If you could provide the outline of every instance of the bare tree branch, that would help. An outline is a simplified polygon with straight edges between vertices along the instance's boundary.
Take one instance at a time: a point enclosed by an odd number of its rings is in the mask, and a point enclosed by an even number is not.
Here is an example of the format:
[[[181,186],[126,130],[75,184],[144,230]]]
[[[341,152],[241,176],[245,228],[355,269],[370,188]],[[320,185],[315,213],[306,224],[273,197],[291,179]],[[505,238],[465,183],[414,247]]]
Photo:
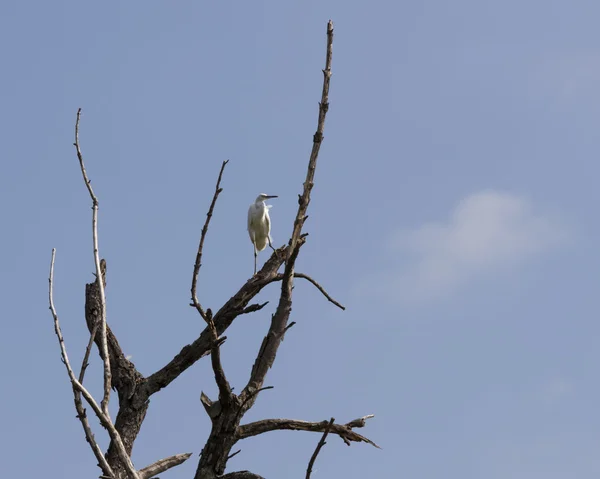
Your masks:
[[[241,449],[240,449],[235,452],[231,454],[227,457],[227,461],[228,460],[232,458],[241,452]]]
[[[212,339],[211,350],[211,362],[215,376],[215,380],[219,389],[219,400],[223,403],[230,402],[233,398],[233,394],[224,372],[220,358],[220,345],[224,342],[226,338],[219,339],[219,334],[215,326],[211,309],[204,311],[197,298],[197,281],[201,263],[204,243],[217,199],[222,190],[220,186],[224,169],[229,160],[225,160],[222,164],[218,177],[214,193],[201,234],[194,267],[191,289],[192,299],[194,305],[201,316],[207,324]]]
[[[215,340],[211,353],[211,363],[219,391],[219,400],[222,404],[226,404],[232,401],[234,396],[230,385],[226,378],[222,365],[220,357],[220,347],[227,337],[222,337]],[[216,330],[213,323],[213,330],[216,336]],[[209,316],[211,320],[212,323],[212,317]]]
[[[326,439],[328,435],[332,425],[334,424],[335,419],[332,417],[329,422],[312,456],[311,457],[307,468],[306,479],[310,479],[313,467],[317,457],[321,449],[326,443]]]
[[[314,285],[325,297],[329,301],[339,308],[345,311],[345,307],[338,302],[329,295],[326,291],[323,286],[322,286],[315,280],[311,277],[303,273],[294,273],[293,277],[298,278],[305,279]],[[285,275],[281,274],[278,274],[276,279],[273,281],[282,281]]]
[[[215,402],[210,399],[205,393],[201,391],[200,400],[207,413],[211,420],[216,418],[220,414],[222,409],[219,401]]]
[[[306,219],[306,213],[310,200],[310,193],[314,184],[314,178],[319,151],[323,138],[325,119],[329,106],[328,98],[331,75],[333,35],[333,23],[330,19],[327,26],[327,41],[326,64],[325,68],[323,72],[324,77],[321,100],[319,104],[319,113],[317,130],[313,138],[313,147],[311,152],[307,174],[304,184],[304,189],[303,193],[299,198],[299,206],[295,221],[292,235],[289,244],[290,248],[288,252],[289,256],[293,254],[297,243],[301,233],[302,227]]]
[[[275,251],[255,276],[249,279],[215,314],[213,319],[218,334],[222,334],[244,310],[252,300],[265,287],[274,281],[278,270],[285,260],[287,245]],[[164,367],[147,378],[147,396],[152,395],[169,384],[202,357],[211,352],[213,339],[208,326],[194,342],[183,347],[179,353]]]
[[[208,230],[209,225],[217,199],[222,190],[220,187],[222,176],[224,169],[229,160],[225,160],[222,164],[219,174],[214,193],[201,234],[194,267],[191,290],[192,300],[194,305],[203,319],[207,320],[206,314],[199,302],[196,294],[198,274],[200,269],[204,243]]]
[[[107,418],[110,418],[108,407],[110,398],[111,380],[111,373],[110,362],[108,352],[106,325],[106,301],[99,254],[97,221],[98,215],[98,200],[93,190],[85,168],[79,142],[79,125],[81,113],[81,107],[77,112],[75,131],[75,146],[83,178],[91,198],[93,215],[92,216],[93,241],[94,257],[96,272],[96,279],[101,300],[100,322],[101,340],[101,346],[100,354],[102,358],[104,367],[104,394],[101,403],[102,411]]]
[[[239,314],[247,314],[249,313],[258,311],[265,307],[269,302],[268,301],[260,304],[253,304],[243,309],[241,313]]]
[[[130,456],[136,439],[146,414],[149,404],[145,388],[145,379],[137,370],[132,362],[126,358],[117,339],[107,323],[107,340],[111,374],[111,385],[118,392],[119,407],[114,426],[125,448],[126,454]],[[102,300],[97,279],[85,285],[85,318],[88,329],[91,335],[95,326],[100,324],[100,319],[102,308]],[[111,440],[106,456],[107,461],[111,466],[116,477],[126,477],[127,469],[121,460],[121,453],[120,446]],[[100,263],[102,284],[106,288],[106,262],[103,258]],[[99,351],[102,351],[102,339],[100,334],[96,334],[94,339]]]
[[[149,479],[156,475],[166,471],[181,464],[187,460],[193,453],[184,453],[165,458],[158,461],[153,464],[142,469],[138,473],[139,479]]]
[[[275,387],[273,386],[266,386],[254,391],[249,396],[245,397],[239,409],[236,414],[236,418],[234,422],[238,425],[245,408],[247,402],[256,396],[261,392],[267,390],[273,389]]]
[[[80,371],[79,378],[79,382],[83,384],[85,372],[89,364],[89,358],[94,341],[100,324],[96,322],[93,327],[85,352]]]
[[[271,431],[280,430],[293,430],[315,432],[324,432],[328,426],[328,421],[316,422],[309,422],[300,420],[288,419],[266,419],[239,426],[238,431],[238,435],[239,439],[244,439]],[[352,421],[344,425],[338,424],[331,424],[330,432],[339,436],[348,445],[352,442],[364,442],[379,448],[379,446],[369,439],[353,431],[353,428],[364,426],[364,420],[374,416],[370,415],[363,418]]]
[[[133,363],[126,358],[115,336],[107,324],[107,339],[112,378],[112,386],[118,391],[119,407],[114,424],[127,454],[131,455],[134,443],[144,419],[149,405],[145,391],[145,378],[138,372]],[[101,307],[101,301],[98,288],[98,281],[86,284],[85,292],[86,296],[85,309],[85,316],[88,329],[91,333],[95,324],[99,324],[98,318]],[[118,478],[126,477],[126,466],[122,464],[120,446],[112,440],[105,457]],[[101,349],[101,341],[100,334],[96,334],[95,342]]]
[[[53,316],[55,333],[58,339],[61,352],[62,361],[66,367],[68,375],[72,385],[76,409],[78,413],[77,417],[81,422],[85,433],[86,439],[98,461],[100,467],[105,475],[112,477],[113,473],[94,437],[89,424],[86,413],[81,401],[81,394],[83,393],[87,400],[94,403],[99,414],[99,418],[103,424],[106,419],[91,396],[76,379],[73,371],[70,365],[58,317],[54,303],[53,294],[54,267],[56,251],[54,248],[52,252],[49,279],[49,307]]]
[[[306,213],[310,200],[310,194],[314,184],[314,178],[320,146],[323,140],[324,122],[329,106],[328,97],[331,74],[331,69],[333,34],[333,23],[330,19],[327,26],[327,42],[326,65],[323,71],[324,77],[317,129],[313,137],[313,146],[310,157],[302,194],[299,198],[299,203],[292,234],[288,246],[279,302],[268,332],[264,339],[252,369],[249,381],[240,395],[242,402],[246,403],[245,410],[251,408],[254,403],[256,396],[246,402],[245,400],[252,392],[261,388],[267,373],[275,360],[278,349],[284,336],[291,311],[293,282],[295,262],[303,242],[302,227],[306,218]]]

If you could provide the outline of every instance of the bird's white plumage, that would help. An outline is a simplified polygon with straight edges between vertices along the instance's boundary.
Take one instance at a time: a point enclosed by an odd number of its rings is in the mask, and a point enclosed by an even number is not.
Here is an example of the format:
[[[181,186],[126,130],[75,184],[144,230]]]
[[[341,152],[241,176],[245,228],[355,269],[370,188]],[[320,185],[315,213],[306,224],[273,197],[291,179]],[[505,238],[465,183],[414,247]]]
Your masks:
[[[277,196],[261,193],[256,199],[254,203],[249,206],[248,213],[247,228],[250,239],[254,246],[255,264],[256,271],[256,259],[257,253],[265,249],[267,245],[271,245],[272,240],[270,234],[271,224],[268,210],[272,207],[264,202],[270,198],[276,198]]]

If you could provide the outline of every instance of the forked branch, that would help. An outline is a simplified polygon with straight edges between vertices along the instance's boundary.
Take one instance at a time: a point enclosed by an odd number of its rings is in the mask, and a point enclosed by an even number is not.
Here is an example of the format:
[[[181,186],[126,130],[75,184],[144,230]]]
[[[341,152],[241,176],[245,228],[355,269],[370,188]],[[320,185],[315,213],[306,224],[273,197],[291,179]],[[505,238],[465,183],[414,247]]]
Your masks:
[[[272,282],[283,262],[286,255],[287,245],[277,250],[265,263],[259,272],[254,276],[246,281],[234,295],[214,314],[213,319],[218,334],[222,334],[245,309],[248,305],[266,286]],[[214,341],[212,331],[207,327],[202,332],[197,339],[190,344],[184,346],[178,354],[163,367],[148,377],[147,382],[148,397],[167,386],[181,374],[201,358],[210,352]]]

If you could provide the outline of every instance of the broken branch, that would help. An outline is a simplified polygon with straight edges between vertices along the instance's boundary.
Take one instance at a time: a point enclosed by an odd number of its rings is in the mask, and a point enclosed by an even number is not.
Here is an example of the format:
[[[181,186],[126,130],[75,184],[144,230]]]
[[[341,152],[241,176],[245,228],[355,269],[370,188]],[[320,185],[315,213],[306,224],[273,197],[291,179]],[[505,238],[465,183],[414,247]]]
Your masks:
[[[158,461],[153,464],[142,469],[138,473],[139,479],[147,479],[151,478],[156,475],[166,471],[181,464],[187,460],[193,453],[182,453],[184,454],[179,454],[162,459]]]

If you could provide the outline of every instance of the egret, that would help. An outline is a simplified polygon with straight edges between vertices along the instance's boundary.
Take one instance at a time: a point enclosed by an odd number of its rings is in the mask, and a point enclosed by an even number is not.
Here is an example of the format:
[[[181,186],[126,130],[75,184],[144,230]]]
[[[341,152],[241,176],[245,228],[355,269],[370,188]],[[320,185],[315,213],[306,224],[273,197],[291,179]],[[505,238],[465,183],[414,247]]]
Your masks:
[[[271,241],[270,233],[271,225],[268,211],[272,206],[265,203],[266,199],[277,198],[277,195],[269,195],[263,193],[259,194],[254,203],[249,206],[248,215],[247,227],[250,238],[254,248],[254,274],[256,274],[257,254],[266,248],[267,244],[274,250]]]

